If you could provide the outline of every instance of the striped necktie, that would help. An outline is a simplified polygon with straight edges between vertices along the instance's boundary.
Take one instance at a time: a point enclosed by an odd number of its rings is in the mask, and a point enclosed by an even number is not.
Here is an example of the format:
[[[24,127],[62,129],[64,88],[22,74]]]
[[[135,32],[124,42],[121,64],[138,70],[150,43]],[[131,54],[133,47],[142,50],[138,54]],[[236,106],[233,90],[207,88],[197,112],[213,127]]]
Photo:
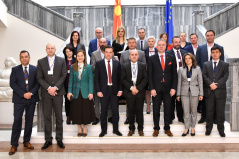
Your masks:
[[[25,77],[26,89],[28,92],[28,81],[29,75],[27,69],[27,67],[25,67],[24,76]]]

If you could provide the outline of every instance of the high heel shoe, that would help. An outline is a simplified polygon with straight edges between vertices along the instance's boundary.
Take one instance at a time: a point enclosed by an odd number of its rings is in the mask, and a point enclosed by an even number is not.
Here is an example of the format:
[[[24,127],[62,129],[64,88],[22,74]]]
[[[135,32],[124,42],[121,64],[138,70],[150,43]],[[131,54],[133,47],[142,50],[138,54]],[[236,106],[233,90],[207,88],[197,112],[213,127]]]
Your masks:
[[[67,119],[66,124],[69,125],[71,124],[70,119],[67,115]]]
[[[191,131],[191,136],[195,136],[195,131],[193,134]]]
[[[184,136],[182,137],[187,136],[188,133],[189,135],[189,128],[186,134],[183,133],[182,136]]]

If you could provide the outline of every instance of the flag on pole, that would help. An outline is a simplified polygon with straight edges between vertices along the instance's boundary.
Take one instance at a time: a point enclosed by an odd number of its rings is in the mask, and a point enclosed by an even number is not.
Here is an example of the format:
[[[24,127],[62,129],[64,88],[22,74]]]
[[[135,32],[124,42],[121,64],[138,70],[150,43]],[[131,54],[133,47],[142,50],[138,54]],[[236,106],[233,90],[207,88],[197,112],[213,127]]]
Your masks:
[[[169,34],[168,35],[168,41],[171,45],[172,41],[173,35],[173,22],[172,7],[172,0],[166,0],[166,4],[165,17],[165,33]]]
[[[113,25],[113,34],[114,38],[116,38],[117,32],[118,27],[121,26],[122,26],[122,19],[121,4],[121,0],[115,0],[114,12]]]

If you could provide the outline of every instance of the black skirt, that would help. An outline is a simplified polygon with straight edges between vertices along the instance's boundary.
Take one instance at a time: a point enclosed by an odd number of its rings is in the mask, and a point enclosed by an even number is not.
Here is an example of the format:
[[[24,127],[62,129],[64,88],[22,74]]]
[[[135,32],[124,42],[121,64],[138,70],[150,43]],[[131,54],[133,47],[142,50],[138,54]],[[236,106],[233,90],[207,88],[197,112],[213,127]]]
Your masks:
[[[71,102],[70,111],[70,119],[74,122],[72,123],[79,124],[83,124],[85,125],[90,124],[90,123],[95,121],[96,119],[94,107],[93,102],[93,100],[85,99],[82,96],[80,91],[79,93],[79,97],[77,99],[73,99]]]

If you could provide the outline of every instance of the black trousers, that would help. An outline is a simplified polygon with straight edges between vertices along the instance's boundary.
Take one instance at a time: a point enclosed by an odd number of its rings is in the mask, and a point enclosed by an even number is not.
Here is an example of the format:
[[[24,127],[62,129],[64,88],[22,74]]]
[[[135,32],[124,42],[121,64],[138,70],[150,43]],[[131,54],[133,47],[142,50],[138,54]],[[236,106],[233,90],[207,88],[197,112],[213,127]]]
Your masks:
[[[153,101],[153,114],[154,126],[154,130],[160,130],[159,122],[160,116],[160,108],[162,100],[164,103],[164,130],[170,130],[170,126],[171,116],[171,103],[172,99],[169,93],[166,92],[164,87],[164,90],[157,92],[157,95],[154,97],[152,97]]]
[[[144,98],[126,98],[127,107],[128,113],[129,129],[129,130],[133,130],[134,132],[135,128],[135,114],[137,119],[138,125],[138,131],[142,131],[143,130],[144,120],[143,112],[144,102]]]
[[[32,131],[33,120],[35,109],[36,102],[30,102],[27,104],[14,104],[14,122],[12,127],[11,144],[13,146],[17,146],[17,148],[19,144],[18,143],[21,132],[22,126],[22,118],[24,110],[25,110],[25,122],[24,139],[24,143],[27,142],[29,142],[31,137]]]
[[[214,91],[211,91],[211,94],[205,99],[206,109],[206,120],[207,124],[206,125],[206,129],[207,131],[211,131],[213,127],[214,118],[215,112],[215,108],[216,110],[217,128],[219,132],[224,132],[225,113],[225,110],[226,98],[217,98]]]
[[[71,101],[68,100],[67,95],[64,95],[65,101],[65,108],[66,116],[69,117],[70,109],[70,105]]]
[[[56,120],[56,140],[59,141],[63,140],[63,124],[62,113],[63,101],[63,97],[62,95],[60,96],[42,97],[43,110],[44,118],[44,124],[45,140],[48,141],[52,141],[53,137],[52,136],[52,111],[53,109],[55,114]]]
[[[174,120],[175,118],[175,112],[174,114],[175,110],[175,106],[176,107],[176,111],[178,119],[182,120],[183,118],[183,110],[181,101],[177,101],[176,99],[176,95],[175,94],[172,98],[171,107],[171,120]]]
[[[118,104],[119,99],[117,95],[114,95],[113,90],[111,86],[108,86],[107,89],[106,94],[103,94],[103,97],[99,100],[101,100],[101,116],[100,114],[101,126],[102,132],[107,132],[107,123],[108,109],[109,103],[111,104],[112,114],[113,131],[114,130],[118,130],[119,114],[119,102]]]

